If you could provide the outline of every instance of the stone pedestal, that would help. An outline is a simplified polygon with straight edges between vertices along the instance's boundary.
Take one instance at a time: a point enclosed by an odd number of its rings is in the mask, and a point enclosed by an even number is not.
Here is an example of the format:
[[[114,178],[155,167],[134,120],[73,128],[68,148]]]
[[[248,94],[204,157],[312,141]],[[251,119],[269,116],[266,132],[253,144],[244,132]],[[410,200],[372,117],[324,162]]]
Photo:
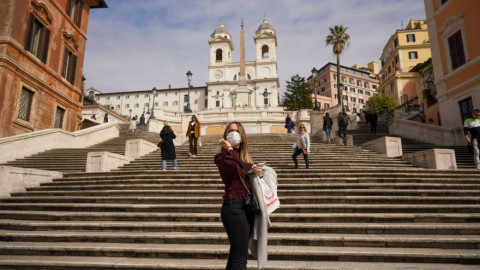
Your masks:
[[[385,154],[389,157],[397,157],[402,156],[402,147],[401,138],[397,137],[395,137],[385,136],[362,144],[362,147],[366,149],[374,151],[378,153]]]
[[[117,168],[134,160],[133,158],[127,157],[122,155],[116,154],[109,152],[89,152],[87,156],[86,172],[107,172]]]
[[[158,146],[155,144],[142,139],[134,139],[132,140],[128,140],[126,141],[125,152],[125,156],[128,157],[135,159],[141,157],[150,153],[158,149]],[[159,140],[160,142],[160,137]]]
[[[9,166],[0,166],[0,197],[10,197],[10,192],[20,192],[25,191],[25,188],[30,187],[35,187],[42,183],[51,182],[53,178],[60,178],[64,175],[60,172],[26,168],[22,168]]]
[[[430,149],[426,150],[413,153],[410,153],[403,155],[402,160],[406,160],[414,165],[425,168],[447,170],[453,170],[457,169],[457,167],[455,155],[455,151],[452,149]]]

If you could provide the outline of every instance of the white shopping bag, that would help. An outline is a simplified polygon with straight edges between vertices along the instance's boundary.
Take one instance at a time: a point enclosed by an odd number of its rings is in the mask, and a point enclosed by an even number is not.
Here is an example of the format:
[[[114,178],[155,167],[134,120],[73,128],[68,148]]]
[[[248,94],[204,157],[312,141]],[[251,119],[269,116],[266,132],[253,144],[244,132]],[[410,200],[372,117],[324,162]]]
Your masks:
[[[262,191],[267,213],[269,215],[274,212],[274,211],[280,207],[280,202],[277,195],[276,190],[272,189],[268,184],[263,178],[264,177],[259,177],[259,183]]]

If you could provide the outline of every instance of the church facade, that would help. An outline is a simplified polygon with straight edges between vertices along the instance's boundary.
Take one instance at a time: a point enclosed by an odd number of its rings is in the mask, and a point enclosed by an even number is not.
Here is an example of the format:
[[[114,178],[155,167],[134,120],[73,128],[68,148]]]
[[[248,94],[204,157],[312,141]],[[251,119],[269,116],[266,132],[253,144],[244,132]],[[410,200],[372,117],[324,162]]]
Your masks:
[[[210,49],[209,77],[207,82],[208,94],[208,109],[223,108],[233,108],[237,107],[246,108],[255,108],[278,107],[279,95],[278,90],[279,86],[278,71],[276,54],[277,40],[276,31],[265,18],[257,29],[254,36],[255,48],[255,61],[245,61],[243,23],[242,24],[240,47],[240,62],[232,62],[233,41],[231,35],[222,22],[213,32],[209,41]]]

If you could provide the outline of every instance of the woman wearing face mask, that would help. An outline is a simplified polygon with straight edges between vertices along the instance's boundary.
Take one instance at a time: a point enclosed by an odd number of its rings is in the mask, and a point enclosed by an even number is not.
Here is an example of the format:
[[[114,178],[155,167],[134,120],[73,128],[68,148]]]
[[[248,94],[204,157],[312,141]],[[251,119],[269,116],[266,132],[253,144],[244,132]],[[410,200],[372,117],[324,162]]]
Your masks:
[[[310,146],[310,142],[309,135],[304,124],[301,124],[299,128],[299,133],[297,138],[296,145],[292,158],[294,162],[295,166],[295,169],[298,169],[298,165],[297,156],[303,153],[304,158],[306,165],[306,169],[310,168],[309,167],[309,160]]]
[[[225,185],[225,193],[223,197],[224,201],[221,210],[221,218],[230,242],[230,250],[226,268],[228,270],[242,270],[246,269],[248,253],[248,249],[251,226],[254,221],[254,217],[246,214],[244,203],[248,192],[252,190],[248,175],[250,169],[253,173],[262,174],[262,168],[253,164],[252,158],[249,153],[247,139],[245,131],[242,125],[238,122],[231,122],[226,128],[223,137],[219,142],[221,149],[219,153],[215,155],[214,160],[219,170],[222,180]]]

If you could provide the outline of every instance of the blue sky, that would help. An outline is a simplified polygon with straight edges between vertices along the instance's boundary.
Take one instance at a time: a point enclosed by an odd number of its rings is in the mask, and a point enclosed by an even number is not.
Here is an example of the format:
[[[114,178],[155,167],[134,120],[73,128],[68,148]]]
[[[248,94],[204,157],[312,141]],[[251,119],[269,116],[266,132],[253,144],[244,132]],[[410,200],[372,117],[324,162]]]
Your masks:
[[[86,78],[86,86],[95,88],[103,92],[115,92],[166,88],[170,85],[174,88],[187,87],[186,73],[189,69],[193,73],[192,84],[196,86],[204,86],[208,78],[209,50],[208,42],[210,35],[222,19],[232,36],[234,45],[233,61],[239,61],[239,44],[240,22],[243,17],[245,28],[246,61],[255,60],[253,35],[265,16],[276,30],[278,42],[277,55],[280,83],[280,92],[285,92],[286,81],[296,74],[307,77],[314,66],[318,68],[329,62],[336,62],[331,46],[325,46],[325,38],[328,34],[328,27],[339,24],[346,26],[351,37],[351,44],[341,56],[341,64],[348,66],[356,64],[365,65],[371,61],[378,61],[386,42],[394,32],[407,24],[410,19],[425,19],[424,5],[422,0],[226,0],[174,0],[106,0],[109,9],[91,9],[87,34],[88,38],[83,72]]]

